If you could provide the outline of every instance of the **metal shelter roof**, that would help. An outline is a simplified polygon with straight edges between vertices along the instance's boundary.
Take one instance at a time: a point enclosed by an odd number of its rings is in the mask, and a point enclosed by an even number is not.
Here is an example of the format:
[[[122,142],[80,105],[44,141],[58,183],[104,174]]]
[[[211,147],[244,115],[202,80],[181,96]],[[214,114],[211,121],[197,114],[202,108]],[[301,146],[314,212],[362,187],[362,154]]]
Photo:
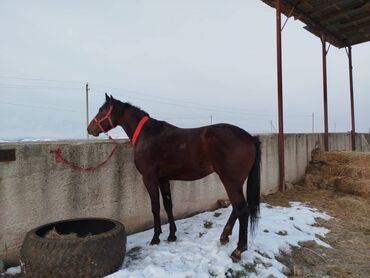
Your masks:
[[[339,48],[345,47],[365,42],[370,41],[370,0],[285,0],[281,0],[281,12],[288,17],[292,16],[307,25],[304,28],[320,38],[325,33],[325,40],[335,46]],[[276,0],[261,0],[275,9]]]

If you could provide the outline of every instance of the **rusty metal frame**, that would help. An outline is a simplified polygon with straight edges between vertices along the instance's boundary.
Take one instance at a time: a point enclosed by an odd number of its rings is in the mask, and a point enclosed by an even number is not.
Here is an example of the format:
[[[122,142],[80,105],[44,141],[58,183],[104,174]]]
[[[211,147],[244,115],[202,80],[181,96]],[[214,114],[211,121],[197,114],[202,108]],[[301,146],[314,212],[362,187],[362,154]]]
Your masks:
[[[281,31],[283,31],[287,23],[291,17],[294,11],[296,5],[294,6],[293,6],[284,23],[282,27],[281,26]]]
[[[281,25],[281,5],[280,0],[276,0],[276,33],[277,55],[277,74],[278,108],[278,121],[279,125],[278,142],[279,167],[279,190],[283,192],[285,191],[285,167],[284,144],[284,139],[283,116],[283,97],[282,74],[282,58],[281,35],[282,30]]]
[[[324,32],[321,37],[322,47],[322,59],[323,79],[323,95],[324,115],[324,147],[325,151],[329,151],[329,141],[328,136],[329,138],[328,129],[328,113],[327,92],[327,59],[326,59],[329,49],[326,48],[326,37]]]
[[[279,191],[285,191],[285,168],[284,145],[283,108],[283,91],[282,68],[282,45],[281,34],[291,16],[301,20],[304,23],[308,25],[305,28],[321,39],[322,47],[323,93],[324,123],[324,147],[325,151],[329,151],[329,135],[328,112],[328,102],[327,93],[328,89],[327,76],[327,57],[331,44],[339,48],[347,46],[346,50],[349,62],[350,95],[351,109],[351,138],[352,150],[356,150],[356,138],[354,100],[353,83],[352,45],[368,41],[370,41],[370,37],[366,36],[359,38],[352,36],[352,40],[346,40],[340,32],[334,33],[323,24],[327,18],[323,17],[319,18],[313,17],[313,13],[309,13],[297,6],[302,2],[298,0],[292,2],[281,0],[261,0],[276,9],[276,33],[277,67],[277,83],[278,105],[278,124],[279,122],[278,141],[279,171]],[[348,16],[345,14],[353,9],[348,7],[334,13],[330,16]],[[281,13],[288,15],[282,27],[281,22]],[[370,28],[370,21],[366,21],[363,26]],[[362,27],[354,19],[355,28]],[[370,3],[366,6],[370,9]],[[327,42],[329,42],[329,46],[327,48]],[[364,10],[361,11],[364,15]]]
[[[356,139],[355,122],[355,118],[354,101],[353,82],[353,74],[352,55],[352,47],[350,46],[349,45],[348,50],[346,49],[347,54],[349,63],[349,76],[350,92],[350,96],[351,116],[351,140],[352,150],[355,151],[356,149]]]

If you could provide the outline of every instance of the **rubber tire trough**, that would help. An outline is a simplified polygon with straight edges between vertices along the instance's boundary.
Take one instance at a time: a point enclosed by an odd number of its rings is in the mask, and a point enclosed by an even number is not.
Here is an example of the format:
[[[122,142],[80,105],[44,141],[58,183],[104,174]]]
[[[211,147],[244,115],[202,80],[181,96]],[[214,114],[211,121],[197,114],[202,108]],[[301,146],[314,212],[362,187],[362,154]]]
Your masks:
[[[43,225],[28,232],[25,237],[21,250],[21,268],[26,277],[36,277],[40,278],[47,277],[92,277],[102,277],[114,272],[122,265],[126,250],[126,235],[124,225],[117,221],[101,218],[79,218],[60,221]],[[53,230],[62,236],[59,238],[52,238],[44,237]],[[66,238],[63,236],[73,233],[77,235],[73,238]]]

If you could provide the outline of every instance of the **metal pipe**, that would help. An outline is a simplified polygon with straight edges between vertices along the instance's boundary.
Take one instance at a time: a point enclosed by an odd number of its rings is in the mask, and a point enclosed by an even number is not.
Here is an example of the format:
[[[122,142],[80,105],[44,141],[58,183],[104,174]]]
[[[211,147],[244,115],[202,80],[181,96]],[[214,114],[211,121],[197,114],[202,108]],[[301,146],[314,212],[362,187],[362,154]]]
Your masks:
[[[278,97],[278,122],[279,126],[278,141],[279,168],[279,190],[283,192],[285,191],[285,172],[284,149],[284,140],[283,117],[283,98],[282,75],[282,57],[281,34],[281,4],[280,0],[276,0],[276,35],[277,41],[276,39],[277,45],[277,75]]]
[[[356,145],[355,121],[354,102],[353,82],[353,75],[352,56],[352,48],[350,45],[348,48],[349,69],[350,88],[350,92],[351,112],[351,126],[352,124],[351,132],[351,136],[352,150],[355,151],[356,149]]]
[[[86,128],[88,127],[89,123],[89,112],[88,97],[89,87],[87,82],[86,84]],[[89,135],[87,131],[87,139],[89,139]]]
[[[312,133],[314,133],[314,128],[315,118],[314,120],[315,117],[313,112],[312,114]]]
[[[326,58],[327,54],[326,45],[326,41],[325,34],[323,34],[321,39],[322,41],[322,53],[323,73],[323,92],[324,112],[324,126],[325,130],[324,135],[324,147],[325,151],[329,151],[328,134],[328,113],[327,94],[327,71]]]

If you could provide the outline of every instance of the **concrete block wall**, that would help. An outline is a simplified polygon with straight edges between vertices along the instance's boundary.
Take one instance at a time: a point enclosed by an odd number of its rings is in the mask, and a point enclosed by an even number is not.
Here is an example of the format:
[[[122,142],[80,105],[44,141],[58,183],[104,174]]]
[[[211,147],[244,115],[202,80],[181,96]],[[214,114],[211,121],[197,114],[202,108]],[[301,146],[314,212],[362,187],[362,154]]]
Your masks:
[[[65,157],[81,165],[95,165],[108,155],[113,147],[112,142],[102,141],[84,141],[25,143],[0,143],[0,149],[16,149],[16,161],[10,162],[0,162],[0,260],[11,261],[16,260],[25,233],[32,228],[45,223],[69,218],[82,217],[104,217],[116,219],[124,223],[129,233],[151,227],[152,223],[152,216],[149,197],[143,184],[141,176],[136,170],[133,160],[133,149],[130,142],[120,139],[117,151],[107,165],[94,172],[80,171],[74,171],[64,164],[56,164],[54,150],[61,147]],[[211,175],[197,182],[173,182],[171,186],[173,197],[175,217],[182,218],[190,214],[217,208],[217,200],[226,197],[217,175]],[[166,220],[165,214],[162,209],[161,216]]]
[[[95,165],[108,155],[113,147],[112,143],[107,141],[68,141],[44,142],[0,143],[0,149],[15,149],[17,160],[10,162],[0,162],[0,259],[11,263],[17,260],[19,250],[26,232],[35,227],[42,224],[63,219],[79,217],[106,217],[116,219],[124,223],[129,233],[152,227],[152,216],[149,197],[133,162],[133,149],[130,142],[120,139],[117,151],[108,164],[94,172],[74,171],[65,165],[55,163],[54,150],[60,148],[68,159],[82,165]],[[218,199],[227,198],[225,191],[217,175],[213,174],[201,180],[190,182],[171,182],[175,218],[182,218],[195,213],[216,208]],[[285,138],[285,152],[286,180],[293,183],[303,177],[312,149],[319,145],[323,146],[323,136],[319,134],[287,134]],[[277,135],[261,135],[262,149],[262,194],[268,194],[278,191],[278,158]],[[329,138],[332,149],[350,149],[350,134],[332,134]],[[362,150],[363,146],[358,136],[358,148]],[[161,213],[163,221],[167,221],[163,209]]]

